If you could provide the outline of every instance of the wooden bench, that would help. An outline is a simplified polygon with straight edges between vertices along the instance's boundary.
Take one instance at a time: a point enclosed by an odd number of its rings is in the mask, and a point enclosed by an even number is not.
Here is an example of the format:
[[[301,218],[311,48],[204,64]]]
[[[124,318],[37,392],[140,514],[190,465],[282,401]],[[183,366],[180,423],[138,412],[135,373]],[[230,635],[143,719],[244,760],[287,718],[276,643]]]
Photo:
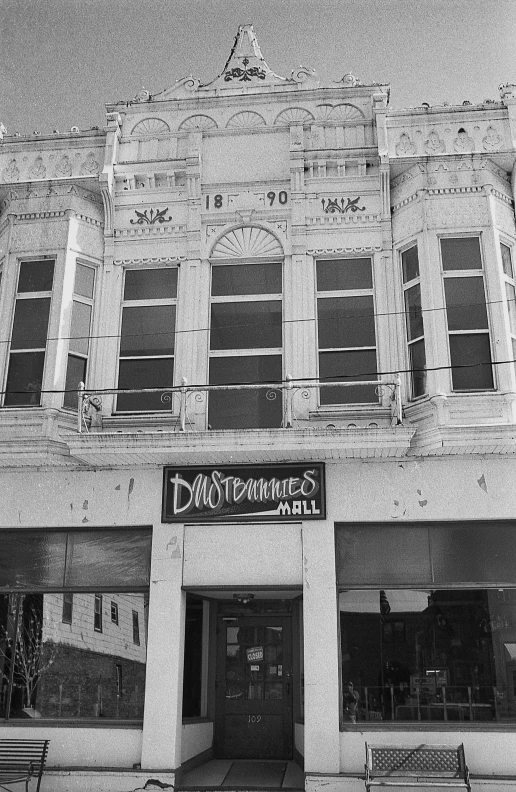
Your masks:
[[[462,787],[471,792],[469,773],[465,760],[463,743],[457,747],[446,745],[420,745],[412,747],[388,746],[374,746],[366,744],[365,785],[368,792],[372,786],[387,786],[428,787],[432,786],[451,787]]]
[[[36,792],[39,792],[40,785],[48,750],[49,741],[33,739],[0,739],[0,789],[11,792],[10,785],[25,782],[26,792],[29,790],[29,783],[32,778],[37,779]]]

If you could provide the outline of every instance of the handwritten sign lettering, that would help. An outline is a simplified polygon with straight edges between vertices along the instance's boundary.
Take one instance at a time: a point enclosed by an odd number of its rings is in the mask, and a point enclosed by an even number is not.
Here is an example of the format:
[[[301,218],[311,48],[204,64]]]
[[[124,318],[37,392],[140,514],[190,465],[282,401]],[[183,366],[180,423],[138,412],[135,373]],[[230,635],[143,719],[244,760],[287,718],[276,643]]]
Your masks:
[[[324,519],[324,467],[321,463],[305,464],[251,466],[192,467],[180,468],[168,467],[164,469],[163,510],[163,522],[186,522],[212,520],[224,521],[233,520],[261,520]]]

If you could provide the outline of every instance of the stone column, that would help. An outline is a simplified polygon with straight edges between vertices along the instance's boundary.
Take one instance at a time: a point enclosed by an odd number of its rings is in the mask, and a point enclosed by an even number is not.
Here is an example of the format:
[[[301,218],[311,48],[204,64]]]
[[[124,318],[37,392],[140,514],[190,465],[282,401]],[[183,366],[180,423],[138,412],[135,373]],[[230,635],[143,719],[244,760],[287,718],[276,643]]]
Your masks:
[[[182,705],[185,607],[186,596],[182,589],[183,526],[158,524],[154,527],[152,548],[145,702],[141,764],[142,770],[175,770],[181,766]]]
[[[337,604],[333,521],[316,521],[303,524],[303,621],[304,643],[305,707],[304,719],[305,769],[305,773],[338,773],[340,766],[339,697],[339,676],[338,665],[339,659]]]

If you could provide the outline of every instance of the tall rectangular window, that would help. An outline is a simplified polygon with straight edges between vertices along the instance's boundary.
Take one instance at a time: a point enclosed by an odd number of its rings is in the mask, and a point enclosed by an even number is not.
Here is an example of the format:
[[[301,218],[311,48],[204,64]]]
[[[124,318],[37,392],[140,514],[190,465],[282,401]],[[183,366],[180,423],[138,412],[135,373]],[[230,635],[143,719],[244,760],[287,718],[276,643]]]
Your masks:
[[[450,355],[452,371],[452,387],[454,391],[486,390],[494,387],[487,308],[479,237],[460,237],[458,238],[440,238],[449,339]]]
[[[346,382],[377,380],[375,313],[373,288],[372,262],[371,258],[321,260],[317,262],[317,307],[319,362],[319,380]],[[321,405],[379,402],[374,385],[359,385],[346,387],[321,387],[320,398]]]
[[[39,406],[41,395],[54,273],[54,261],[45,259],[20,262],[20,266],[14,316],[10,344],[9,362],[4,406]]]
[[[133,610],[132,613],[133,643],[139,646],[140,642],[139,616],[138,611]]]
[[[411,394],[413,398],[423,395],[426,391],[426,360],[421,295],[420,276],[417,244],[412,246],[401,253],[402,270],[407,338],[411,379]]]
[[[102,617],[102,594],[95,594],[94,599],[94,630],[98,632],[102,632],[103,628]]]
[[[80,382],[86,383],[87,367],[90,340],[95,278],[95,269],[77,262],[76,269],[68,357],[64,401],[64,406],[73,409],[77,409],[77,390]]]
[[[500,243],[501,254],[505,285],[505,291],[509,318],[512,352],[512,358],[515,362],[514,365],[516,368],[516,285],[513,266],[511,248],[504,243]]]
[[[63,592],[63,598],[62,621],[64,623],[71,624],[73,616],[73,592]]]
[[[210,370],[209,381],[211,385],[276,383],[282,381],[282,263],[259,263],[255,264],[213,265],[212,272],[210,341]],[[263,389],[212,391],[209,398],[209,426],[214,429],[231,429],[277,427],[281,426],[282,402],[279,392]]]
[[[125,276],[121,328],[118,389],[164,388],[156,392],[119,394],[117,398],[117,412],[143,412],[169,410],[169,405],[164,404],[161,397],[173,384],[177,287],[177,268],[161,268],[141,270],[127,270]]]

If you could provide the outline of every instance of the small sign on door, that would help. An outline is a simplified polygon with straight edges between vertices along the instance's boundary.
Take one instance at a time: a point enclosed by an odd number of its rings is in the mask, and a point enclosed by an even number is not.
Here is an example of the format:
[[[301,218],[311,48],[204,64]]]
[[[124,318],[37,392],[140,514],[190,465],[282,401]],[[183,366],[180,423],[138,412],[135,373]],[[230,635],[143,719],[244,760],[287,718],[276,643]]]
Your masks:
[[[254,647],[251,647],[246,650],[247,662],[249,663],[253,662],[257,662],[263,661],[264,655],[263,646],[258,646]]]

